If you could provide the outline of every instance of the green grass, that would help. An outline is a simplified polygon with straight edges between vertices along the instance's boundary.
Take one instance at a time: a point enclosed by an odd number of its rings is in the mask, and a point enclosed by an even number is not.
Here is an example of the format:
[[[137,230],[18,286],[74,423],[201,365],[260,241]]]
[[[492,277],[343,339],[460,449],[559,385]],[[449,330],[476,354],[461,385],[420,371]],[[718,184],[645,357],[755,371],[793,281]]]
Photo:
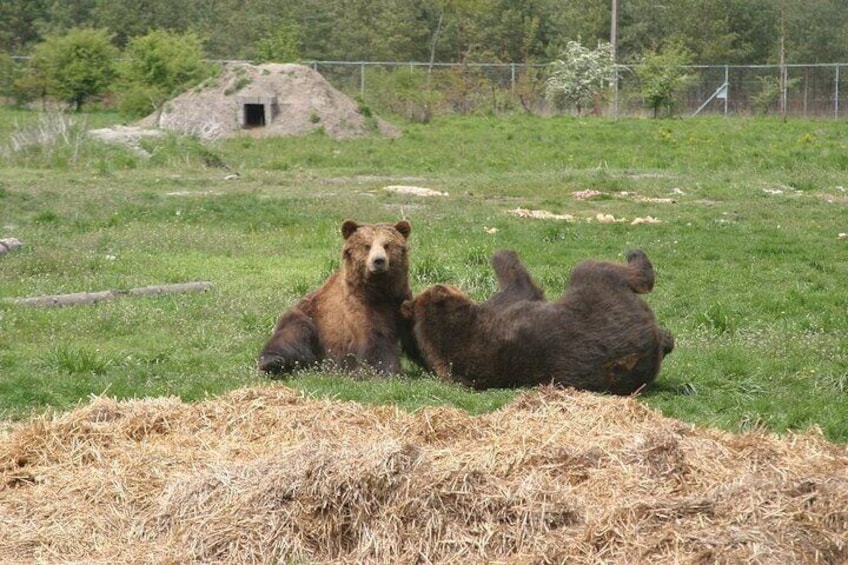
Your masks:
[[[496,287],[487,259],[498,248],[515,248],[551,298],[560,295],[571,268],[585,258],[620,260],[626,247],[642,247],[656,264],[657,286],[646,298],[659,318],[677,337],[677,349],[667,358],[657,383],[641,396],[643,402],[686,421],[733,430],[763,428],[779,432],[819,426],[832,441],[848,442],[848,243],[836,236],[848,230],[848,124],[840,121],[791,121],[740,119],[636,120],[512,117],[439,118],[429,125],[406,125],[401,138],[335,141],[321,134],[295,139],[240,138],[208,145],[172,136],[144,143],[151,159],[77,135],[38,147],[10,150],[10,136],[40,119],[38,113],[1,110],[0,119],[0,237],[18,237],[25,247],[0,258],[0,298],[114,289],[205,279],[215,284],[210,293],[127,299],[59,309],[37,309],[0,304],[0,416],[17,419],[49,406],[65,409],[102,392],[119,398],[172,395],[192,400],[265,381],[252,367],[277,315],[318,284],[338,265],[341,221],[393,221],[405,215],[412,222],[411,279],[415,292],[439,281],[457,284],[481,299]],[[508,402],[514,391],[475,392],[441,383],[409,366],[402,378],[386,381],[309,371],[288,381],[313,395],[399,405],[403,410],[445,403],[479,414]],[[382,191],[390,184],[411,184],[449,192],[449,198],[416,198]],[[575,223],[518,218],[507,212],[518,207],[575,215]],[[592,220],[598,212],[629,219],[654,215],[660,225],[602,224]],[[570,194],[591,188],[605,194],[581,201]],[[96,113],[85,118],[100,127],[116,117]],[[675,198],[675,203],[644,202],[644,198]]]

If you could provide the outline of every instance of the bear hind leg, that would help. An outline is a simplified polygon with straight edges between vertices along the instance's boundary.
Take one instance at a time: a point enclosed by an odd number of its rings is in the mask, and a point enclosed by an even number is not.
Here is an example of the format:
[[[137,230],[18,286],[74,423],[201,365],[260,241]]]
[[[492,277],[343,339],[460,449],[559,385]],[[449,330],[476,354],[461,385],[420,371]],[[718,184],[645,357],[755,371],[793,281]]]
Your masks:
[[[277,375],[284,374],[315,365],[322,359],[321,350],[317,328],[312,320],[302,312],[293,310],[284,315],[277,323],[272,337],[260,352],[258,363],[258,369],[263,372]]]
[[[653,288],[655,280],[655,276],[653,267],[647,256],[642,250],[636,249],[632,249],[627,251],[626,255],[628,271],[627,281],[629,285],[634,292],[642,294],[651,292]]]
[[[497,278],[499,290],[485,302],[489,306],[503,307],[514,302],[525,300],[536,301],[545,300],[544,292],[535,282],[514,251],[508,250],[499,250],[492,257],[492,266]]]

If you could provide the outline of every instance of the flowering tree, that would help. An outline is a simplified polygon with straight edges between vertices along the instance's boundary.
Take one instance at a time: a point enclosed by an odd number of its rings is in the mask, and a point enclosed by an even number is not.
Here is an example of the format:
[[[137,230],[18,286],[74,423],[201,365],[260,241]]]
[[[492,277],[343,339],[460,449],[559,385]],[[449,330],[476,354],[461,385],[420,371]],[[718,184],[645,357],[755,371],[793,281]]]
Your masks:
[[[557,60],[553,63],[553,70],[546,82],[545,97],[561,111],[574,106],[579,116],[585,108],[593,108],[614,76],[615,67],[609,44],[601,44],[594,50],[589,50],[576,41],[569,41],[561,59]]]

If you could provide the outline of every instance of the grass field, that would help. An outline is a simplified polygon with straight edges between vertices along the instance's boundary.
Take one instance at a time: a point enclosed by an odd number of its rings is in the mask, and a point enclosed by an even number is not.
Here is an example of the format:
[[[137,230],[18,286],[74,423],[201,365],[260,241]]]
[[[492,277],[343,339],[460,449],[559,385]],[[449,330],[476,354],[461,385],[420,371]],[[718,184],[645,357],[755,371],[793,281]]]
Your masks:
[[[317,133],[306,138],[263,140],[246,137],[207,145],[173,137],[141,144],[152,157],[87,139],[82,128],[118,121],[108,113],[81,117],[58,133],[46,132],[39,114],[0,109],[0,238],[17,237],[25,246],[0,258],[0,299],[202,280],[213,282],[212,292],[126,299],[57,309],[23,307],[0,302],[0,417],[16,419],[49,407],[69,408],[97,393],[120,398],[171,395],[191,400],[264,381],[253,365],[277,315],[337,267],[342,220],[393,221],[404,216],[412,222],[411,275],[414,292],[439,281],[456,284],[482,299],[495,289],[488,259],[496,248],[514,248],[551,298],[560,294],[572,266],[586,258],[621,260],[627,247],[641,247],[651,257],[657,272],[656,290],[646,297],[661,322],[678,340],[656,383],[640,397],[647,404],[689,422],[735,430],[759,427],[779,432],[819,426],[830,440],[848,442],[848,242],[838,236],[848,230],[848,124],[840,121],[792,121],[703,118],[680,120],[624,120],[518,117],[441,118],[428,125],[405,125],[402,138],[337,141]],[[386,382],[311,371],[289,380],[292,386],[319,395],[414,408],[432,404],[452,404],[480,414],[509,402],[514,391],[473,392],[441,383],[410,366],[403,377]],[[448,197],[423,198],[386,192],[386,185],[414,185],[450,193]],[[521,218],[508,213],[518,207],[574,215],[574,221]],[[596,221],[599,212],[627,221],[609,224]],[[662,223],[631,225],[632,219],[649,215]],[[573,192],[600,191],[588,199],[575,199]]]

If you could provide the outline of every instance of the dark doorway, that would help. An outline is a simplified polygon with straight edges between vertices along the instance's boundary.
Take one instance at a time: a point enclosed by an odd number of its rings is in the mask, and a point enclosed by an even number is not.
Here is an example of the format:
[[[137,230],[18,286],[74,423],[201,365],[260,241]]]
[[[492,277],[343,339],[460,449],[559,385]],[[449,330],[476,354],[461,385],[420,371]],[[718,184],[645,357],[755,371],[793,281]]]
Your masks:
[[[244,104],[244,127],[263,127],[266,125],[265,120],[265,108],[264,104]]]

